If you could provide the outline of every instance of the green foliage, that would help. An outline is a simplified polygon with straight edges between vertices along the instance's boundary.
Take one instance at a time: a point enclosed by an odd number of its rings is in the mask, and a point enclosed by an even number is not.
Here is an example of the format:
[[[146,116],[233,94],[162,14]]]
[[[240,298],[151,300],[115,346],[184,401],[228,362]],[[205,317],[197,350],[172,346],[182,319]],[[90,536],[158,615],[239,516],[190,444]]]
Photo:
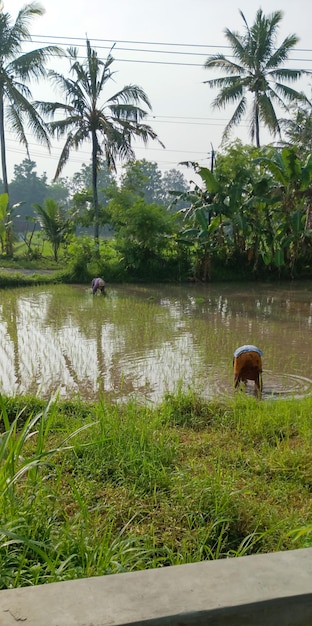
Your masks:
[[[312,265],[312,156],[304,157],[293,146],[277,150],[270,147],[260,149],[242,144],[236,140],[216,156],[213,172],[193,162],[185,163],[192,168],[203,184],[193,183],[191,189],[171,191],[171,206],[146,202],[145,195],[157,193],[152,181],[148,181],[148,175],[154,176],[154,164],[149,168],[145,162],[132,162],[126,167],[120,185],[113,181],[103,192],[104,204],[99,204],[99,223],[106,227],[97,250],[84,238],[79,242],[70,237],[77,215],[61,209],[59,203],[51,198],[42,208],[41,225],[45,220],[49,241],[45,240],[45,231],[36,231],[36,218],[26,218],[24,231],[19,233],[19,242],[14,240],[13,224],[17,207],[6,208],[4,219],[0,219],[0,233],[4,264],[11,258],[13,268],[19,266],[12,262],[24,256],[25,267],[29,267],[29,261],[38,259],[37,269],[46,267],[46,256],[53,254],[55,266],[60,254],[68,269],[62,276],[62,280],[87,282],[95,275],[105,275],[106,279],[113,281],[202,280],[222,280],[240,278],[309,276]],[[92,191],[82,188],[75,196],[74,201],[81,213],[77,220],[86,227],[92,223],[95,214],[92,205]],[[77,176],[76,189],[90,177],[90,168],[84,167],[81,177]],[[22,165],[31,174],[34,164],[25,160]],[[160,185],[157,192],[165,199],[162,181],[156,177]],[[176,213],[177,206],[185,207]]]
[[[11,16],[1,7],[0,36],[1,46],[0,65],[1,83],[0,104],[1,110],[5,112],[5,118],[1,117],[0,124],[2,173],[4,188],[4,192],[8,192],[8,187],[5,142],[5,121],[8,121],[10,127],[20,141],[25,147],[29,159],[29,144],[25,130],[25,120],[37,139],[49,147],[50,142],[46,126],[32,101],[29,85],[30,80],[42,78],[46,76],[45,65],[51,55],[61,55],[62,51],[58,47],[50,45],[39,49],[26,52],[22,51],[24,42],[31,39],[30,32],[28,26],[30,20],[34,17],[43,15],[44,11],[42,7],[34,2],[24,5],[19,11],[14,24],[11,20]]]
[[[67,215],[60,205],[53,199],[50,198],[45,201],[45,202],[43,207],[37,204],[33,205],[39,219],[41,227],[42,227],[48,239],[51,243],[53,250],[55,263],[58,259],[58,251],[60,246],[66,239],[73,230],[74,227],[72,217]]]
[[[55,566],[49,555],[49,546],[44,544],[44,540],[47,536],[42,532],[38,534],[39,528],[35,522],[31,533],[30,525],[31,517],[35,518],[34,512],[38,495],[42,496],[44,489],[37,488],[42,479],[42,471],[51,469],[50,457],[71,449],[71,439],[92,425],[85,424],[56,443],[53,447],[47,448],[47,442],[54,416],[54,407],[53,402],[49,402],[44,408],[43,412],[23,418],[23,409],[11,422],[7,413],[4,399],[0,398],[1,421],[3,425],[0,441],[0,542],[1,567],[2,573],[0,587],[4,588],[12,585],[12,574],[16,586],[23,584],[24,578],[22,571],[33,558],[39,563],[42,571],[48,571],[53,575]],[[23,485],[22,493],[19,492]]]
[[[8,203],[9,197],[7,193],[4,193],[0,195],[0,236],[2,252],[4,251],[4,247],[6,228]]]
[[[311,194],[312,172],[312,159],[310,154],[305,161],[299,157],[295,148],[286,147],[281,150],[271,150],[267,156],[259,157],[256,161],[269,172],[272,176],[268,190],[268,196],[266,216],[267,220],[271,225],[272,233],[270,240],[270,245],[264,246],[264,261],[273,263],[279,267],[287,265],[292,276],[294,276],[296,266],[303,251],[309,251],[311,247]]]
[[[147,204],[143,198],[126,187],[121,187],[120,191],[116,189],[111,194],[111,198],[108,208],[116,239],[116,248],[121,257],[121,262],[129,274],[137,278],[147,280],[163,279],[163,272],[170,280],[170,276],[167,266],[167,257],[174,257],[174,242],[173,238],[175,218],[162,206],[154,204]]]
[[[38,108],[53,120],[55,113],[62,113],[62,119],[52,121],[49,125],[50,132],[60,138],[65,136],[65,142],[56,171],[55,178],[59,176],[67,161],[72,150],[78,148],[87,140],[91,141],[92,177],[92,196],[94,212],[95,238],[95,253],[98,254],[99,236],[98,166],[103,154],[108,168],[116,171],[116,159],[131,160],[135,157],[132,145],[134,137],[146,143],[149,139],[156,140],[157,136],[150,126],[144,123],[147,113],[139,104],[152,108],[144,90],[136,85],[127,85],[116,93],[104,99],[104,92],[113,77],[112,66],[114,59],[110,51],[106,60],[102,61],[87,39],[86,44],[87,52],[85,60],[81,63],[78,58],[78,50],[71,48],[67,51],[70,64],[70,72],[75,79],[68,79],[53,70],[48,73],[53,83],[62,89],[65,97],[64,103],[58,102],[37,103]]]
[[[160,408],[160,412],[164,417],[166,423],[178,427],[184,427],[191,428],[197,431],[207,428],[208,425],[218,424],[221,418],[228,409],[220,403],[208,403],[196,394],[191,392],[187,394],[181,392],[175,395],[168,394]]]
[[[0,473],[0,556],[2,589],[129,571],[311,546],[310,506],[311,472],[311,399],[261,402],[249,397],[237,397],[234,401],[207,403],[192,394],[167,397],[159,407],[151,408],[139,406],[132,402],[122,406],[105,402],[89,405],[78,402],[41,401],[37,398],[1,398]]]
[[[104,405],[100,418],[94,443],[77,451],[79,471],[83,474],[86,466],[92,477],[105,482],[109,481],[114,484],[122,483],[130,487],[135,485],[138,492],[152,493],[156,490],[169,488],[168,468],[172,468],[176,453],[176,447],[174,437],[167,432],[162,434],[160,430],[157,415],[144,407],[140,409],[134,404],[129,403],[124,411],[121,409],[109,410]]]
[[[238,277],[242,275],[242,263],[246,276],[259,275],[298,276],[302,265],[310,266],[312,254],[312,206],[311,202],[312,158],[301,159],[295,148],[286,147],[281,150],[269,148],[258,149],[235,142],[216,158],[214,172],[195,163],[186,163],[202,178],[202,186],[196,185],[186,193],[176,194],[176,198],[181,198],[189,205],[181,213],[184,220],[184,227],[180,232],[180,241],[190,245],[195,279],[210,280],[216,277],[215,267],[231,267]]]
[[[188,191],[188,185],[182,173],[174,169],[169,170],[162,175],[157,163],[149,162],[144,159],[141,160],[131,161],[124,165],[121,181],[121,188],[126,189],[143,198],[147,204],[155,204],[167,207],[171,204],[171,198],[170,194],[172,190],[180,193]],[[180,210],[184,206],[181,202],[175,204],[175,211]]]
[[[37,175],[35,162],[27,158],[23,160],[20,164],[15,164],[13,177],[10,183],[10,201],[13,203],[21,203],[19,210],[19,215],[15,217],[14,222],[15,226],[18,230],[23,227],[23,220],[27,217],[32,217],[36,216],[35,212],[32,205],[35,202],[42,205],[48,196],[48,189],[47,178],[45,173],[40,177]]]
[[[94,250],[91,239],[88,237],[71,237],[67,250],[68,256],[69,257],[70,273],[72,280],[75,280],[83,282],[89,282],[93,276],[90,276],[88,269],[88,264],[92,261],[94,254]]]
[[[218,87],[220,90],[212,105],[217,108],[223,108],[230,104],[236,104],[235,109],[224,131],[223,138],[226,139],[234,126],[240,123],[246,113],[248,102],[247,95],[251,96],[252,101],[251,130],[251,140],[256,139],[256,145],[260,148],[260,139],[259,128],[261,120],[273,135],[280,135],[281,131],[279,122],[274,107],[274,102],[287,108],[287,103],[292,103],[297,101],[308,102],[304,94],[289,87],[287,83],[296,81],[304,74],[304,70],[292,69],[281,67],[298,41],[297,35],[290,35],[283,40],[280,46],[276,47],[276,36],[282,17],[282,11],[275,11],[266,17],[261,8],[257,11],[254,24],[250,28],[244,14],[240,11],[245,27],[243,35],[226,29],[225,34],[231,48],[233,60],[220,53],[209,57],[204,65],[206,69],[222,69],[225,75],[205,82],[212,88]]]
[[[99,257],[94,254],[94,246],[91,237],[85,236],[75,237],[77,236],[71,236],[66,250],[67,269],[63,275],[64,281],[83,283],[90,283],[95,276],[104,276],[106,281],[114,282],[118,282],[124,278],[121,273],[120,262],[120,258],[113,246],[111,241],[100,240],[100,253]]]
[[[311,154],[312,148],[312,119],[311,108],[310,103],[298,107],[298,105],[293,105],[290,107],[291,117],[281,120],[281,125],[284,131],[289,144],[297,147],[298,151],[302,156]]]

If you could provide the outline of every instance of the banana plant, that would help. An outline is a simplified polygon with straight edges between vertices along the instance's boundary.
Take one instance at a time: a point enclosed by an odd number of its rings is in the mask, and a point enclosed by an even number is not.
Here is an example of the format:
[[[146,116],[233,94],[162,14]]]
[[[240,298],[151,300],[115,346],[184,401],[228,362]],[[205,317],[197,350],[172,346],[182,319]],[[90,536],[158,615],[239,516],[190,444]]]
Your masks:
[[[194,172],[199,175],[203,183],[202,187],[193,182],[194,188],[186,192],[170,192],[174,199],[170,208],[179,200],[188,203],[187,208],[180,210],[179,213],[183,218],[185,224],[180,233],[180,241],[192,245],[195,253],[196,258],[197,272],[200,273],[202,280],[207,280],[210,276],[212,254],[216,252],[224,243],[225,239],[224,230],[225,222],[229,215],[229,208],[225,202],[226,195],[225,191],[221,186],[215,174],[205,167],[201,167],[195,162],[183,162],[182,164],[193,168]]]
[[[293,275],[295,266],[301,253],[303,245],[311,245],[312,235],[312,154],[303,162],[297,153],[295,147],[287,147],[280,150],[275,150],[268,156],[260,157],[256,160],[271,176],[271,187],[267,195],[267,205],[273,206],[275,239],[277,247],[271,256],[275,264],[280,266],[286,261]]]
[[[19,207],[22,203],[17,203],[13,205],[9,205],[9,197],[8,193],[2,193],[0,196],[0,235],[1,249],[3,254],[5,252],[8,257],[13,257],[13,221],[12,219],[14,210]]]

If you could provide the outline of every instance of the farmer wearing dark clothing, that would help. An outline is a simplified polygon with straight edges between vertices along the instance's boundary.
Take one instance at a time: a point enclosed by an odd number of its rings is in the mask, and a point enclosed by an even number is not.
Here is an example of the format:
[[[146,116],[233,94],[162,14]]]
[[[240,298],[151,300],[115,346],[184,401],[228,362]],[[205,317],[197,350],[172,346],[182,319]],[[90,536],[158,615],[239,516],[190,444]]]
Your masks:
[[[102,293],[104,293],[105,287],[105,282],[102,278],[98,277],[97,278],[93,278],[92,281],[91,286],[93,294],[94,295],[96,294],[98,290]]]

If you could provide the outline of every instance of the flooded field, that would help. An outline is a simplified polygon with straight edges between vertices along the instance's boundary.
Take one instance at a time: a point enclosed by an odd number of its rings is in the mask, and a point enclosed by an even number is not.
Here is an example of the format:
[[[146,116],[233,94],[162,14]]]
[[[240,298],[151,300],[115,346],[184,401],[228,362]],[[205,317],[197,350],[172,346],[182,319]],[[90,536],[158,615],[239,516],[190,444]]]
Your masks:
[[[312,283],[259,284],[165,285],[142,286],[134,285],[108,286],[106,295],[93,296],[90,289],[83,285],[67,286],[61,285],[4,290],[0,291],[0,390],[4,395],[34,394],[47,397],[58,392],[62,398],[97,399],[101,397],[118,402],[132,398],[144,402],[158,403],[166,393],[192,389],[207,398],[232,396],[233,392],[232,358],[235,348],[244,343],[256,343],[263,351],[263,397],[303,397],[312,392]],[[254,393],[251,382],[246,393]]]

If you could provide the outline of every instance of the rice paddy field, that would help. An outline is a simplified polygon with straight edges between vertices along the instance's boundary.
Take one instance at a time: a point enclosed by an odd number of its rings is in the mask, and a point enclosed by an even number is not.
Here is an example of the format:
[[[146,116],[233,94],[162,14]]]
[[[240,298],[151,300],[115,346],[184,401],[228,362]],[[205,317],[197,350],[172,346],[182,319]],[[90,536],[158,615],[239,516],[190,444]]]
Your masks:
[[[1,349],[0,442],[0,589],[4,589],[100,575],[311,546],[312,437],[311,289],[309,284],[283,286],[152,286],[109,286],[105,297],[92,297],[87,286],[38,285],[2,290],[0,306]],[[244,392],[233,393],[232,355],[235,348],[244,343],[254,343],[263,349],[263,399],[254,398],[252,385]]]

